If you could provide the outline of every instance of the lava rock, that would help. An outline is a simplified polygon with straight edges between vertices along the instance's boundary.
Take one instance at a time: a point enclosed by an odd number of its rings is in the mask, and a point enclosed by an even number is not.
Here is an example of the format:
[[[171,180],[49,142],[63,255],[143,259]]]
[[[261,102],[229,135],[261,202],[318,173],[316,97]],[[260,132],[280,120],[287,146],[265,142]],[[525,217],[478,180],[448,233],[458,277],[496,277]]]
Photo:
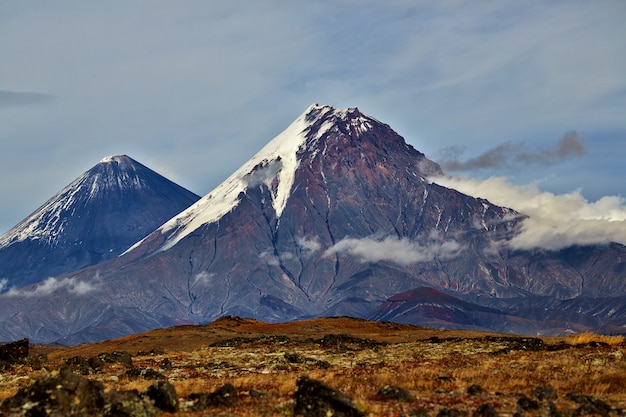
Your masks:
[[[152,404],[148,399],[143,397],[137,390],[131,390],[129,391],[113,391],[108,394],[107,399],[108,404],[105,406],[104,415],[106,417],[154,417],[162,412]]]
[[[147,388],[146,395],[154,401],[155,406],[164,411],[169,412],[175,412],[178,408],[178,399],[176,391],[173,385],[166,381],[160,381]]]
[[[14,364],[20,362],[28,356],[29,348],[29,339],[25,338],[20,340],[0,345],[0,360],[9,364]]]
[[[607,404],[601,400],[592,396],[584,395],[575,392],[571,392],[565,395],[567,399],[576,403],[581,406],[576,410],[576,415],[589,415],[593,414],[600,415],[604,417],[608,416],[612,408]]]
[[[288,352],[284,354],[285,359],[289,362],[292,363],[297,364],[306,362],[306,358],[304,358],[300,355],[296,353],[292,352]]]
[[[473,412],[473,417],[498,417],[498,414],[493,405],[489,403],[485,403],[478,407],[474,413]]]
[[[212,393],[193,393],[187,398],[194,403],[191,409],[195,411],[202,410],[212,407],[226,407],[236,405],[238,402],[238,393],[232,384],[227,383]]]
[[[536,387],[531,390],[532,395],[536,397],[539,401],[548,400],[554,400],[558,398],[556,391],[551,385],[546,385],[541,387]]]
[[[525,411],[534,410],[538,410],[540,407],[538,402],[529,398],[524,395],[523,395],[518,399],[517,404],[519,408]]]
[[[329,415],[337,417],[360,417],[365,415],[354,406],[351,399],[343,394],[335,388],[325,384],[321,381],[312,379],[307,377],[300,377],[297,381],[296,385],[294,414],[309,417],[325,417]]]
[[[130,378],[142,378],[148,380],[166,379],[164,375],[157,371],[153,369],[149,368],[133,368],[126,371],[126,376]]]
[[[415,401],[415,396],[411,395],[409,391],[400,387],[390,385],[386,385],[378,391],[377,396],[385,400],[393,400],[406,402]]]
[[[14,396],[5,400],[0,407],[0,415],[65,417],[66,416],[84,416],[101,415],[105,404],[104,385],[98,381],[92,381],[72,372],[70,368],[64,366],[56,373],[40,378],[32,385],[22,389]]]
[[[477,384],[474,384],[469,387],[468,386],[467,393],[468,395],[473,396],[478,395],[484,392],[484,390],[481,386]]]
[[[110,353],[108,352],[102,353],[97,356],[104,362],[111,363],[119,363],[129,368],[133,367],[132,359],[132,355],[128,352],[122,351],[115,351]]]
[[[437,417],[464,417],[468,414],[466,412],[455,409],[451,409],[446,407],[444,407],[438,412]]]
[[[100,358],[96,357],[87,358],[80,356],[75,356],[65,360],[65,364],[71,368],[73,372],[79,373],[83,375],[88,375],[94,372],[98,372],[104,367],[104,362]]]

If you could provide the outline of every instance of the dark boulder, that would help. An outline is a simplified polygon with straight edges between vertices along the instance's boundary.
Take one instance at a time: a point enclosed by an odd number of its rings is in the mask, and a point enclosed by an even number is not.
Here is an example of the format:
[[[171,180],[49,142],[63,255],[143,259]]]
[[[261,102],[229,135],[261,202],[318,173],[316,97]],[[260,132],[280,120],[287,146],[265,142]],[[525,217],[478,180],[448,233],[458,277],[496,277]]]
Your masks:
[[[532,395],[541,401],[546,400],[557,400],[558,396],[555,389],[550,385],[544,385],[546,386],[536,387],[531,390]]]
[[[80,356],[75,356],[65,360],[65,364],[71,368],[73,372],[79,373],[83,375],[88,375],[92,373],[98,372],[104,367],[104,362],[100,358],[96,357],[87,358]]]
[[[476,409],[472,416],[475,417],[498,417],[498,414],[496,410],[492,404],[488,403],[484,403]]]
[[[524,411],[537,410],[540,408],[539,403],[536,401],[529,398],[524,395],[523,395],[518,399],[517,404],[518,408],[519,408]]]
[[[129,391],[112,391],[107,396],[107,404],[105,407],[103,415],[106,417],[151,417],[158,415],[161,411],[153,405],[151,401],[136,390],[131,390]]]
[[[575,392],[571,392],[566,394],[565,398],[576,403],[580,405],[580,406],[576,411],[575,415],[599,415],[605,417],[609,415],[609,412],[613,409],[607,404],[601,400],[592,396],[584,395]]]
[[[386,400],[393,400],[406,402],[415,401],[415,397],[407,390],[403,388],[395,386],[390,385],[386,385],[379,390],[376,397]]]
[[[105,352],[98,355],[98,358],[107,363],[118,363],[129,368],[133,367],[132,359],[132,355],[128,352],[122,351],[116,351],[112,352]]]
[[[484,390],[480,385],[476,384],[472,384],[467,390],[467,394],[471,396],[479,395],[484,392]]]
[[[154,402],[155,406],[164,411],[173,413],[178,410],[178,399],[176,391],[172,384],[166,381],[160,381],[147,388],[146,395]]]
[[[25,338],[20,340],[0,345],[0,361],[12,364],[20,362],[28,356],[29,348],[29,339]]]
[[[354,406],[351,399],[340,392],[336,389],[320,381],[304,377],[300,377],[297,382],[297,388],[295,394],[295,403],[294,414],[309,417],[325,417],[329,415],[336,417],[359,417],[365,415]]]
[[[202,410],[213,407],[226,407],[236,405],[238,402],[238,393],[232,384],[226,384],[212,393],[193,393],[187,398],[193,402],[193,405],[191,406],[191,410]]]
[[[142,378],[148,380],[152,380],[167,379],[164,375],[157,371],[151,368],[133,368],[126,371],[125,375],[131,379],[135,379]]]
[[[70,416],[86,416],[101,415],[105,404],[104,387],[100,381],[92,381],[81,376],[73,373],[69,367],[62,367],[58,372],[41,378],[32,385],[22,389],[14,396],[5,400],[0,407],[0,415],[16,415],[61,417]]]

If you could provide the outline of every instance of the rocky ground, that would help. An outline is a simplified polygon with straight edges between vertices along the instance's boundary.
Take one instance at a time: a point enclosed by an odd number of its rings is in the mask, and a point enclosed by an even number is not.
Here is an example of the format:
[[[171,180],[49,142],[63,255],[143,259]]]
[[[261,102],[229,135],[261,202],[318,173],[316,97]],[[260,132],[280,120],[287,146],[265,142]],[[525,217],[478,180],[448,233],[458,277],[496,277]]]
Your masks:
[[[565,338],[535,338],[461,331],[439,331],[410,326],[342,318],[318,319],[294,323],[266,324],[254,320],[229,317],[204,326],[182,326],[95,344],[73,347],[49,346],[27,346],[27,340],[0,347],[0,415],[5,416],[171,416],[293,416],[534,416],[626,415],[626,345],[623,338],[587,335]]]

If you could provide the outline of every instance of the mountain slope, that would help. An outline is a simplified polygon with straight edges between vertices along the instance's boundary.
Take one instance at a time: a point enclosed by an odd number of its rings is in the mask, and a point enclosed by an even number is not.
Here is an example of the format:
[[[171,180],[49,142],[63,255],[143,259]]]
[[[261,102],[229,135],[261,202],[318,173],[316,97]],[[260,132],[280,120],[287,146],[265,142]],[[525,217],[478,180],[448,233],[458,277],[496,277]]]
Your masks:
[[[31,336],[41,341],[89,342],[119,335],[118,321],[126,327],[147,329],[179,323],[202,323],[224,315],[239,315],[273,322],[329,315],[367,316],[397,294],[425,286],[467,302],[464,308],[479,313],[494,299],[531,300],[543,297],[565,300],[581,297],[626,296],[626,283],[621,279],[626,251],[624,245],[597,246],[576,251],[512,250],[506,243],[519,231],[525,217],[516,212],[435,184],[428,177],[442,174],[438,166],[408,144],[387,125],[354,109],[341,110],[315,104],[216,189],[171,219],[119,257],[63,278],[64,282],[51,290],[41,285],[23,289],[22,293],[5,296],[0,307],[0,338]],[[517,329],[532,333],[569,330],[557,319],[542,324],[531,318],[518,321]],[[93,321],[97,321],[98,334],[88,331]],[[497,309],[509,317],[510,311],[498,304]],[[619,317],[612,317],[611,325],[619,325]],[[582,328],[574,322],[569,328]],[[45,292],[45,299],[35,298]]]
[[[0,237],[0,278],[5,289],[33,284],[49,277],[66,273],[116,257],[138,240],[144,237],[167,220],[199,199],[196,195],[172,182],[127,156],[114,156],[105,158],[58,193],[20,223]]]

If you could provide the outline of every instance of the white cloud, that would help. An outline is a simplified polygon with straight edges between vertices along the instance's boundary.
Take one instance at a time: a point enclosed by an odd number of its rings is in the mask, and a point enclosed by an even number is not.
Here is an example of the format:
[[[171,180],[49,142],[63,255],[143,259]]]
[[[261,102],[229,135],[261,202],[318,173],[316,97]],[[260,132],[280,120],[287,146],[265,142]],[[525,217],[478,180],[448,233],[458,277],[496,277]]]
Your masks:
[[[279,260],[272,252],[268,251],[264,251],[259,254],[259,258],[271,266],[277,266],[281,265]]]
[[[305,256],[311,255],[321,249],[321,245],[318,239],[316,238],[310,240],[303,236],[296,239],[297,245],[301,248],[302,252]]]
[[[512,239],[510,243],[512,248],[525,249],[537,247],[555,250],[577,244],[600,244],[612,242],[626,244],[626,200],[618,196],[605,196],[594,202],[587,201],[579,191],[563,194],[556,194],[539,190],[536,185],[521,186],[512,184],[502,177],[492,177],[485,180],[480,180],[457,177],[431,178],[436,183],[459,191],[472,196],[484,198],[497,205],[511,208],[530,217],[523,221],[521,233]]]
[[[383,238],[378,237],[358,238],[345,238],[339,241],[325,252],[324,256],[328,256],[343,253],[359,257],[362,262],[372,262],[387,261],[403,265],[432,261],[436,258],[449,259],[456,257],[462,249],[461,245],[453,240],[443,240],[437,235],[432,234],[427,238],[413,240],[388,236]]]
[[[8,279],[1,279],[0,282],[0,293],[4,292],[3,291],[6,287],[8,283]]]
[[[50,277],[34,286],[26,287],[17,289],[12,288],[3,295],[5,296],[18,297],[35,297],[46,296],[56,292],[64,290],[71,294],[78,295],[84,295],[97,289],[97,284],[98,274],[96,274],[94,281],[80,280],[74,277],[58,279],[53,277]]]

